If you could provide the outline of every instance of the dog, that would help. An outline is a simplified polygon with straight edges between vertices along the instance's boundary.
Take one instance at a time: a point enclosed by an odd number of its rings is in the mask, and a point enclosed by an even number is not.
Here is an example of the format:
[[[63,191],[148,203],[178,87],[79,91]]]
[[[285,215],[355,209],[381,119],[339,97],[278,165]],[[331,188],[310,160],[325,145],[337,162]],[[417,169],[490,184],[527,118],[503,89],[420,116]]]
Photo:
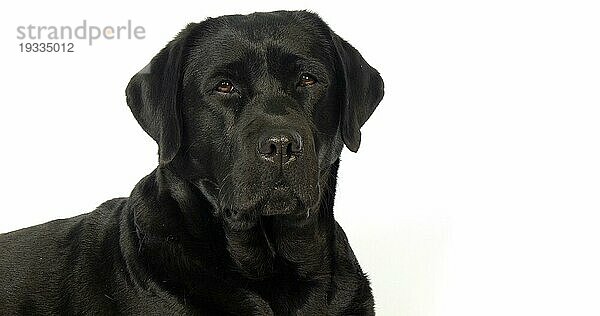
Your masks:
[[[379,72],[368,64],[357,50],[333,32],[319,16],[307,11],[281,11],[217,17],[188,25],[139,72],[133,76],[126,89],[126,101],[139,125],[158,143],[158,167],[137,183],[129,197],[109,200],[90,213],[0,235],[0,314],[9,315],[370,315],[374,314],[374,301],[368,279],[359,266],[343,230],[332,216],[339,158],[344,146],[355,153],[359,148],[362,127],[383,98],[384,84]]]

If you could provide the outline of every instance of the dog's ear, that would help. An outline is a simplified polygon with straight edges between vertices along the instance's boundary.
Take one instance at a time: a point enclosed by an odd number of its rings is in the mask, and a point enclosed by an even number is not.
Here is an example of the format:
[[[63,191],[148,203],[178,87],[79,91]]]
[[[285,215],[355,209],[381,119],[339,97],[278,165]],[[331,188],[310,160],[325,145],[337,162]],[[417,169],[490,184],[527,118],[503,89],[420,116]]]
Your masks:
[[[191,23],[183,30],[156,55],[145,67],[132,77],[126,89],[126,95],[127,103],[136,119],[146,133],[156,141],[159,147],[159,164],[166,164],[174,158],[178,151],[181,144],[181,129],[180,110],[178,105],[180,88],[182,79],[184,51],[195,24]]]
[[[366,62],[358,51],[347,42],[331,31],[332,39],[337,54],[339,69],[337,69],[338,77],[342,77],[341,88],[343,89],[342,94],[341,122],[342,136],[344,142],[351,151],[356,152],[359,148],[361,140],[361,134],[360,129],[372,114],[384,95],[384,83],[378,71],[372,67]]]

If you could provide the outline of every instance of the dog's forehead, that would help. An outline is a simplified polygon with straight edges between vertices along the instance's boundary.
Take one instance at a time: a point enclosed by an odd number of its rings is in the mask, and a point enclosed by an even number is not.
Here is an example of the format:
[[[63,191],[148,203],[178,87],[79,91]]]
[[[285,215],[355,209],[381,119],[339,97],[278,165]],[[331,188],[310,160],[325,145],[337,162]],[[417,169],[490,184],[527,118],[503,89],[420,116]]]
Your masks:
[[[268,52],[280,55],[293,55],[315,60],[326,60],[330,54],[328,30],[318,20],[303,18],[286,13],[273,12],[275,13],[256,13],[249,15],[241,15],[225,16],[210,20],[191,44],[191,52],[190,57],[200,64],[208,64],[227,63],[251,56],[258,57],[257,52]]]

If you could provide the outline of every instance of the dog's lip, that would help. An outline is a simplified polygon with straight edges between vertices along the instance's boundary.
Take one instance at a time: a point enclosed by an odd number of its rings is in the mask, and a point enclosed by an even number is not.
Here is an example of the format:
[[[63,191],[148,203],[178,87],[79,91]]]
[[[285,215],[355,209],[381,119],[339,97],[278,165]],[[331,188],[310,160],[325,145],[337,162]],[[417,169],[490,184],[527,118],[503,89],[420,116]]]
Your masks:
[[[255,221],[261,216],[289,216],[303,218],[307,218],[315,212],[318,204],[314,201],[302,191],[302,187],[296,186],[284,181],[281,181],[263,188],[262,192],[243,202],[229,205],[220,205],[220,209],[223,210],[224,214],[232,220],[240,220]]]

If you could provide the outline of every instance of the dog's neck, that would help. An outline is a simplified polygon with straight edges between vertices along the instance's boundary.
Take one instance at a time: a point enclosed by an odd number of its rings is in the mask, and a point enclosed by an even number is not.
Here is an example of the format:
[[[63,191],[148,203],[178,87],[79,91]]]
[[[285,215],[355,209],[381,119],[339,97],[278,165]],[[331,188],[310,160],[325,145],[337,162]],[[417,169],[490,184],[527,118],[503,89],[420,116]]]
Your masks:
[[[333,251],[335,222],[333,216],[333,206],[338,165],[339,159],[326,170],[326,175],[318,212],[299,222],[285,216],[262,217],[252,228],[237,230],[227,225],[200,189],[190,182],[178,176],[168,168],[160,167],[140,181],[132,193],[128,207],[132,212],[139,241],[140,253],[146,256],[153,270],[160,271],[169,279],[190,276],[199,271],[232,275],[239,277],[257,280],[267,279],[276,275],[294,275],[300,279],[311,279],[324,277],[330,273],[330,263],[334,255]],[[182,254],[183,262],[175,262],[165,257],[176,252]],[[207,257],[217,262],[207,262]]]

